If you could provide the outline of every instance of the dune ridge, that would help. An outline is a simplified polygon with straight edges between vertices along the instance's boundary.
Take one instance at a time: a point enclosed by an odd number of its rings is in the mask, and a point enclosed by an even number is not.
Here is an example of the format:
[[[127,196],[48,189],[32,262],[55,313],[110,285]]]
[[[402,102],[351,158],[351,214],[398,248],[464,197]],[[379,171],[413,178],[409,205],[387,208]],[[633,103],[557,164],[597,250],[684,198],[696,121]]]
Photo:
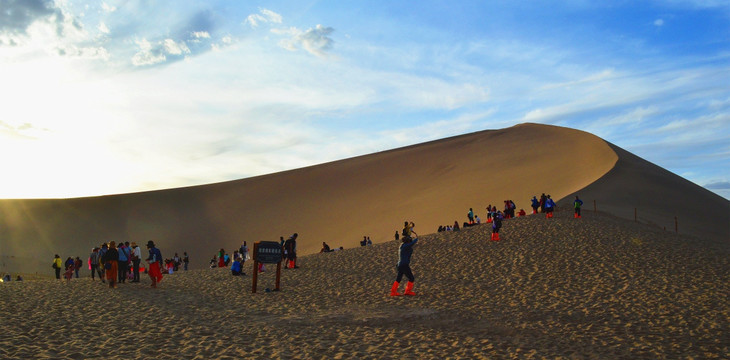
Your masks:
[[[264,292],[262,288],[274,286],[271,268],[260,276],[258,293],[251,294],[251,276],[233,277],[226,269],[194,270],[166,276],[157,290],[149,289],[149,279],[143,276],[141,284],[124,284],[115,290],[86,278],[66,284],[50,279],[0,284],[0,317],[9,325],[0,335],[0,357],[10,359],[43,358],[87,358],[110,354],[114,357],[204,358],[334,358],[338,359],[385,358],[557,358],[653,359],[658,358],[724,358],[730,354],[730,299],[730,249],[726,246],[712,248],[690,236],[667,236],[667,231],[600,212],[586,212],[582,219],[573,219],[570,211],[559,211],[552,220],[539,215],[505,220],[500,242],[489,241],[489,225],[422,236],[415,250],[412,265],[416,278],[416,297],[389,297],[388,292],[395,275],[398,242],[393,241],[331,253],[302,256],[299,269],[282,271],[282,292]],[[245,267],[250,276],[251,263]]]

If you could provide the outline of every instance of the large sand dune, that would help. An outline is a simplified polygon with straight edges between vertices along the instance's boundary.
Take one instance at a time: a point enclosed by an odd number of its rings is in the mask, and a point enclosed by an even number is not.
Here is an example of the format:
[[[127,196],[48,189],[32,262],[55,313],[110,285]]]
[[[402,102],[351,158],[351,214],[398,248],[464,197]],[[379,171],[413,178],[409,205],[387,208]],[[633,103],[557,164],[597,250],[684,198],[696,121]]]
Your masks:
[[[463,221],[470,206],[483,217],[487,204],[501,206],[503,200],[513,199],[519,207],[529,208],[529,199],[544,192],[558,199],[572,200],[571,194],[580,193],[589,209],[596,198],[599,208],[633,220],[634,207],[638,207],[641,219],[673,230],[674,215],[680,216],[680,231],[721,242],[730,240],[730,202],[585,132],[547,125],[525,124],[501,130],[480,132],[310,167],[224,183],[159,191],[99,197],[52,200],[0,200],[0,251],[5,271],[51,271],[50,264],[53,255],[87,257],[91,247],[110,240],[145,242],[150,239],[157,241],[165,256],[188,251],[194,268],[204,267],[217,249],[224,248],[231,251],[245,241],[277,240],[297,231],[300,235],[299,248],[302,254],[317,252],[323,240],[335,247],[355,247],[365,234],[377,243],[390,240],[406,219],[415,221],[421,233],[434,232],[439,225]]]

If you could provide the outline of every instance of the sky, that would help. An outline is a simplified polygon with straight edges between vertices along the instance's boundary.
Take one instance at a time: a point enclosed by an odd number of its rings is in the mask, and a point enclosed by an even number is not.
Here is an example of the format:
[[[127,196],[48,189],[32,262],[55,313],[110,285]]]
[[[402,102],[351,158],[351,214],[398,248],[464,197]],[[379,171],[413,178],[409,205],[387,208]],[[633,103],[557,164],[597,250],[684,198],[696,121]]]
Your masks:
[[[62,198],[95,196],[182,187],[245,178],[357,156],[471,132],[509,127],[524,122],[558,125],[588,131],[730,200],[730,2],[723,0],[585,1],[270,1],[197,0],[153,1],[0,0],[0,198]]]

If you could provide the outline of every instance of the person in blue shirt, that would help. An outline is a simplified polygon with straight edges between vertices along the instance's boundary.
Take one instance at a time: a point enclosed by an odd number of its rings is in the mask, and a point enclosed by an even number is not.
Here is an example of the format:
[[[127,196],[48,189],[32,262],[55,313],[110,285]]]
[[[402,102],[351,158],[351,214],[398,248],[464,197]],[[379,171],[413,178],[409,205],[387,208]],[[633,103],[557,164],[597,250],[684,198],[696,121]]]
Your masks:
[[[537,214],[537,210],[540,206],[540,203],[536,196],[533,196],[532,200],[531,198],[531,206],[533,210],[533,214]]]
[[[583,205],[583,201],[578,198],[580,197],[576,196],[575,198],[574,205],[575,212],[574,213],[574,218],[581,218],[581,206]]]
[[[244,274],[242,273],[242,269],[241,260],[237,257],[236,257],[231,267],[231,271],[233,276],[238,276]]]
[[[399,261],[397,265],[397,278],[392,286],[390,296],[406,295],[411,296],[417,295],[413,292],[414,280],[414,276],[410,267],[410,262],[414,247],[418,240],[416,232],[412,230],[415,226],[414,222],[406,223],[404,227],[402,243],[399,248]],[[404,293],[399,295],[398,291],[399,285],[404,274],[408,280]],[[412,239],[411,234],[416,237]]]
[[[545,209],[547,219],[548,218],[552,218],[553,216],[553,212],[555,207],[555,203],[549,194],[547,197],[545,204]]]
[[[492,230],[491,240],[494,241],[498,241],[500,240],[499,235],[499,230],[501,229],[502,225],[502,221],[504,217],[502,213],[498,211],[493,217]]]

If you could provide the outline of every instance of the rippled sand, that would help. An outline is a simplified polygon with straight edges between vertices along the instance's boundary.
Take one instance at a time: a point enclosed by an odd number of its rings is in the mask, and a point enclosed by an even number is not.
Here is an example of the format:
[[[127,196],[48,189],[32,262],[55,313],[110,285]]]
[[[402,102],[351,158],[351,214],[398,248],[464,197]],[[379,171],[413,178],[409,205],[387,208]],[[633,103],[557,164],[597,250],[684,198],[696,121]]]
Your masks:
[[[158,289],[149,289],[149,278],[143,275],[141,284],[121,284],[116,290],[85,278],[66,283],[48,279],[0,284],[0,317],[4,326],[0,336],[0,359],[60,358],[79,359],[105,356],[115,358],[209,359],[214,358],[348,358],[549,358],[655,359],[660,358],[730,358],[730,251],[726,245],[703,244],[702,239],[686,237],[598,213],[587,213],[578,221],[568,213],[558,213],[553,220],[537,215],[505,221],[500,242],[489,242],[489,227],[484,225],[453,232],[423,236],[414,251],[412,267],[416,277],[416,297],[391,297],[387,294],[394,278],[398,244],[394,242],[299,258],[300,269],[282,270],[282,292],[263,291],[274,286],[274,265],[259,277],[259,292],[251,294],[251,263],[246,264],[247,277],[234,277],[225,269],[187,271],[165,276]]]

